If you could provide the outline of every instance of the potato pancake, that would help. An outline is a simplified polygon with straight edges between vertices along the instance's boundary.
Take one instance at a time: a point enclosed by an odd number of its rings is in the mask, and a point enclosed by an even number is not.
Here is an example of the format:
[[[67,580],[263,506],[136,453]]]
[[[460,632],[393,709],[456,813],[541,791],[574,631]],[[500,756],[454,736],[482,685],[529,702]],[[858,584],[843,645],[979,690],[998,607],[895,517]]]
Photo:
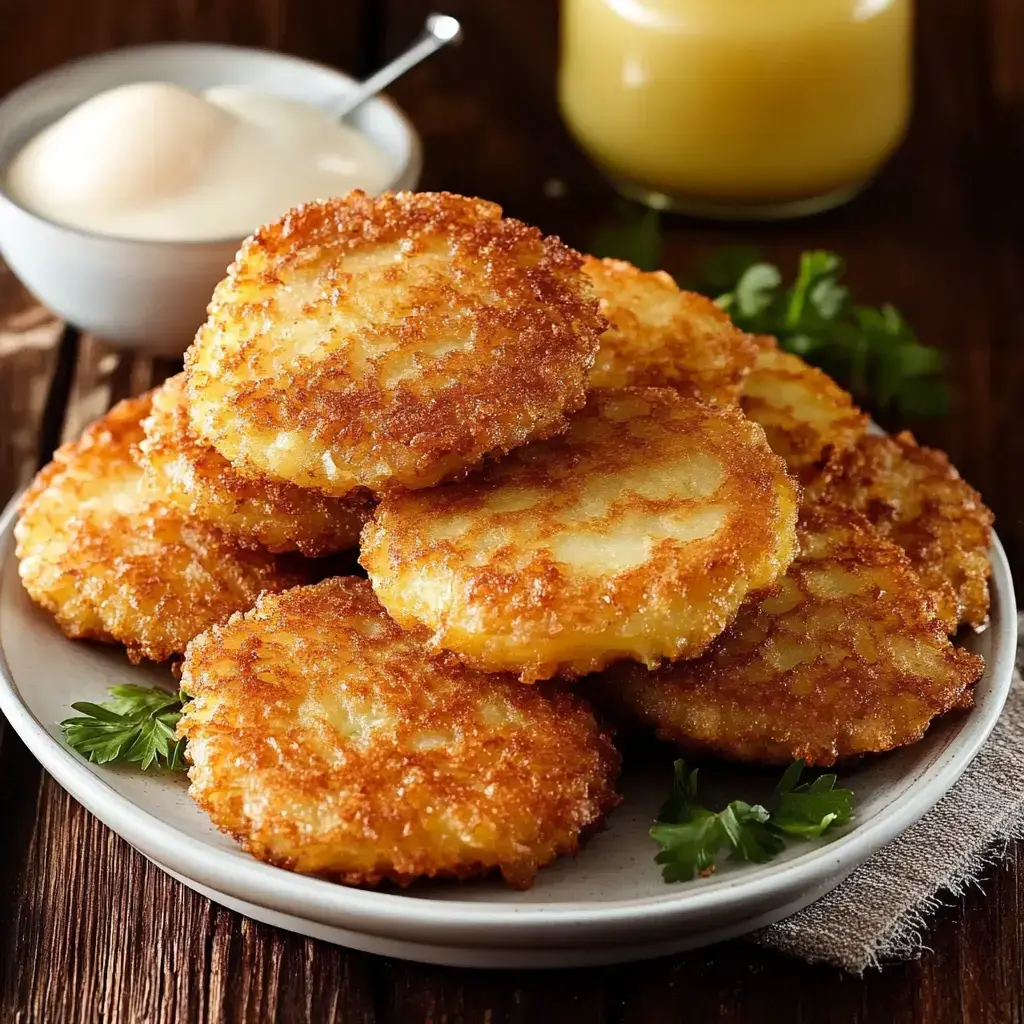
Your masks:
[[[594,680],[591,692],[610,708],[653,727],[660,737],[694,753],[707,753],[742,761],[785,763],[800,757],[813,765],[832,765],[836,760],[886,750],[918,741],[934,718],[953,708],[970,706],[970,689],[985,667],[980,657],[952,646],[905,554],[858,513],[830,503],[805,507],[800,518],[800,554],[769,596],[752,599],[708,652],[699,659],[668,664],[651,673],[639,666],[616,666]]]
[[[511,677],[476,673],[449,655],[429,655],[422,635],[402,631],[382,610],[366,580],[342,578],[263,597],[251,611],[203,634],[188,646],[181,685],[193,698],[184,711],[179,733],[189,741],[191,795],[219,826],[261,860],[356,886],[387,880],[404,885],[422,876],[470,877],[498,869],[512,886],[527,888],[540,866],[577,849],[582,835],[596,828],[618,801],[614,788],[620,757],[583,700],[565,691],[523,687]]]
[[[359,485],[377,490],[431,486],[493,455],[563,431],[567,415],[584,404],[589,370],[605,325],[578,252],[503,214],[496,204],[443,193],[400,193],[371,198],[357,191],[343,198],[302,205],[248,239],[212,298],[208,318],[185,359],[190,417],[197,439],[214,447],[248,476],[268,476],[342,497]]]
[[[586,257],[583,270],[594,282],[600,302],[600,310],[612,326],[603,334],[590,378],[591,388],[634,386],[672,387],[686,396],[729,403],[738,402],[744,378],[754,363],[758,351],[753,339],[734,326],[729,318],[711,299],[680,289],[665,271],[643,272],[626,261]]]
[[[754,368],[744,380],[742,406],[748,416],[763,426],[772,449],[784,458],[789,468],[804,481],[810,477],[828,450],[844,450],[854,444],[867,430],[868,418],[854,403],[852,397],[822,371],[808,364],[797,356],[782,350],[771,337],[756,338],[760,348]]]
[[[140,461],[153,486],[190,516],[209,522],[247,547],[261,547],[274,552],[298,551],[309,558],[357,547],[361,529],[371,513],[375,502],[369,492],[361,488],[341,498],[330,498],[320,492],[269,479],[251,480],[239,474],[217,450],[197,442],[190,429],[183,374],[168,379],[154,394],[151,413],[144,422],[145,439],[139,444]]]
[[[212,526],[184,515],[179,508],[147,485],[132,450],[143,438],[141,422],[150,413],[152,394],[122,402],[84,432],[80,439],[59,449],[26,492],[15,531],[21,578],[30,597],[53,614],[67,636],[122,643],[132,661],[148,658],[159,662],[184,651],[187,642],[210,626],[252,605],[262,590],[278,590],[309,581],[309,572],[299,562],[241,548]]]
[[[698,655],[731,620],[747,592],[767,585],[784,572],[795,553],[796,486],[765,441],[763,431],[733,407],[700,403],[668,389],[597,390],[563,437],[530,445],[466,480],[429,491],[386,495],[363,533],[362,562],[385,609],[403,625],[428,627],[433,647],[454,651],[469,664],[486,671],[515,671],[526,683],[558,674],[572,678],[626,657],[652,664],[663,658]]]
[[[951,633],[962,623],[980,629],[988,619],[990,562],[988,557],[993,516],[976,491],[962,479],[943,452],[919,446],[911,434],[904,432],[894,437],[866,435],[852,448],[832,456],[820,477],[809,486],[813,494],[829,498],[864,513],[882,534],[904,549],[922,582],[936,601],[939,615]]]

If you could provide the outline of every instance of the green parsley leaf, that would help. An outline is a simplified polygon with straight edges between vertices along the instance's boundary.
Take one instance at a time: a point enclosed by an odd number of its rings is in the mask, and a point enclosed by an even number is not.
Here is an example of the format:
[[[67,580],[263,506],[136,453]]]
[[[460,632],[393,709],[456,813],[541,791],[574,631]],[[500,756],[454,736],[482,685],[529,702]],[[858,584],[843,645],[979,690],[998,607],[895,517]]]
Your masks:
[[[831,826],[845,823],[852,817],[853,791],[834,788],[837,778],[834,774],[821,775],[810,783],[801,785],[799,781],[804,768],[804,762],[800,760],[791,765],[776,788],[772,803],[771,828],[782,833],[807,839],[818,838]]]
[[[758,263],[748,268],[736,284],[733,303],[725,307],[737,316],[749,322],[754,323],[769,310],[774,300],[776,292],[783,278],[777,268],[770,264]]]
[[[649,834],[662,846],[662,850],[656,857],[656,862],[663,865],[663,877],[666,882],[687,881],[698,875],[704,876],[713,872],[719,850],[727,841],[727,836],[720,816],[702,808],[694,808],[692,815],[688,821],[674,824],[656,824]]]
[[[183,706],[191,697],[182,690],[175,694],[158,687],[142,687],[135,685],[109,687],[110,700],[102,703],[78,702],[71,705],[80,715],[60,722],[67,743],[93,763],[104,764],[118,761],[139,764],[143,771],[156,764],[178,771],[184,770],[185,741],[176,739],[175,734]]]
[[[771,859],[784,848],[784,841],[767,826],[771,815],[762,805],[751,805],[739,800],[734,800],[719,814],[732,848],[731,859],[762,863]]]
[[[799,759],[794,761],[789,765],[776,785],[773,797],[773,804],[777,799],[780,794],[792,791],[798,784],[806,765],[805,759]]]
[[[657,821],[667,823],[680,823],[688,820],[691,806],[695,804],[698,781],[698,768],[688,772],[684,759],[674,761],[674,772],[673,787],[670,795],[660,808]]]
[[[807,784],[799,784],[805,762],[797,761],[786,770],[774,793],[770,810],[761,805],[733,799],[722,811],[713,812],[697,803],[697,770],[689,771],[681,758],[674,763],[673,788],[649,834],[662,848],[655,858],[666,882],[686,881],[713,873],[722,849],[730,849],[730,859],[758,863],[769,861],[784,849],[787,838],[815,839],[821,836],[831,827],[849,820],[852,815],[852,792],[835,789],[835,775],[824,775]]]
[[[888,304],[878,308],[854,305],[847,288],[839,282],[846,267],[836,254],[818,250],[802,253],[794,285],[786,288],[779,268],[760,260],[751,261],[752,248],[745,246],[722,250],[702,265],[701,277],[693,289],[713,297],[742,329],[752,333],[774,335],[784,349],[801,356],[833,376],[863,402],[913,418],[946,414],[950,405],[944,358],[940,350],[921,344],[896,309]]]
[[[843,306],[847,297],[847,289],[838,285],[837,281],[845,267],[837,255],[824,251],[810,251],[802,254],[796,282],[786,297],[784,323],[792,330],[805,329],[812,323],[834,319]],[[777,283],[781,283],[782,277],[776,268]]]
[[[180,694],[173,694],[159,687],[144,687],[133,684],[126,684],[108,687],[108,693],[112,699],[104,703],[104,707],[108,708],[120,715],[129,715],[144,711],[158,711],[173,703],[183,703]]]

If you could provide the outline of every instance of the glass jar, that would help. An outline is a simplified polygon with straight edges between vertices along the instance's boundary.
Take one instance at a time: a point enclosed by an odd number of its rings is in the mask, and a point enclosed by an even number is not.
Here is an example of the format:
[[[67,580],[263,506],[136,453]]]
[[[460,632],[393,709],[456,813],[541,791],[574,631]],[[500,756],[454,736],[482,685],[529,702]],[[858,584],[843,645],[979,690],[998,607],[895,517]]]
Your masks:
[[[559,98],[562,114],[575,138],[624,194],[658,208],[721,217],[768,219],[809,214],[840,204],[856,194],[882,166],[904,136],[911,104],[912,0],[562,0]]]

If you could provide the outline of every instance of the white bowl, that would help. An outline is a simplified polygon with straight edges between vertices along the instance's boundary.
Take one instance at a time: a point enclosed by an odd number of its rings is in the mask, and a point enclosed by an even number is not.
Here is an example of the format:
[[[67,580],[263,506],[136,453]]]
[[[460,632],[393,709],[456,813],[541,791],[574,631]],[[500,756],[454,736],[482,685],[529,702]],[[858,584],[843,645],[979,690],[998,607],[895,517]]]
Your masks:
[[[165,354],[181,354],[202,322],[211,293],[238,249],[242,237],[194,242],[142,241],[114,238],[60,225],[22,207],[6,193],[0,177],[0,255],[38,300],[67,321],[118,346]],[[112,87],[140,80],[166,81],[196,90],[222,85],[247,87],[316,105],[326,105],[353,90],[356,81],[341,72],[306,60],[267,51],[203,44],[164,44],[118,50],[73,62],[33,79],[0,101],[0,168],[5,168],[28,139],[85,99]],[[352,124],[373,140],[389,157],[395,170],[389,189],[415,189],[421,168],[421,147],[415,131],[397,107],[384,97],[366,102],[352,117]]]

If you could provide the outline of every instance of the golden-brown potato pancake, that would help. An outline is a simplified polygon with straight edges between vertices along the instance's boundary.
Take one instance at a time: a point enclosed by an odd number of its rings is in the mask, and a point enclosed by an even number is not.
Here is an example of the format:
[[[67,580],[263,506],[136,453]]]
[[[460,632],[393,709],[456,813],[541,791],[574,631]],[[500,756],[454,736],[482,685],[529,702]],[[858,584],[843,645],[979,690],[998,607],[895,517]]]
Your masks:
[[[991,571],[988,556],[993,516],[977,492],[964,481],[943,452],[919,446],[911,434],[905,432],[894,437],[866,435],[854,447],[833,455],[820,477],[809,486],[813,494],[825,496],[864,513],[884,535],[903,548],[924,585],[936,601],[940,617],[951,633],[962,623],[979,629],[987,620],[989,605],[988,579]]]
[[[267,475],[339,497],[356,488],[427,487],[479,462],[483,458],[562,431],[568,413],[583,405],[588,374],[604,326],[589,280],[581,272],[582,257],[559,241],[502,214],[498,205],[444,193],[391,193],[375,199],[355,191],[346,197],[301,206],[248,239],[212,298],[208,322],[200,329],[186,360],[191,423],[197,435],[250,476]]]
[[[867,431],[868,419],[854,403],[852,397],[823,372],[796,356],[780,349],[773,338],[758,337],[760,349],[754,368],[744,380],[742,406],[748,416],[763,426],[772,449],[785,458],[788,467],[804,481],[809,477],[828,450],[845,450]]]
[[[584,270],[596,286],[601,312],[612,325],[603,335],[590,377],[591,388],[635,386],[671,387],[690,397],[733,403],[738,402],[744,378],[753,365],[758,350],[752,338],[735,327],[728,316],[711,300],[695,293],[682,291],[665,271],[643,272],[626,261],[585,257]]]
[[[197,442],[190,429],[183,374],[168,380],[154,393],[152,411],[142,425],[146,435],[138,450],[145,473],[154,486],[189,515],[211,523],[246,547],[262,547],[273,552],[298,551],[311,558],[356,547],[361,529],[371,513],[374,502],[369,492],[361,488],[342,498],[333,498],[316,491],[269,479],[251,480],[239,474],[217,450]]]
[[[25,494],[15,532],[22,581],[31,598],[51,612],[67,636],[122,643],[133,662],[146,658],[161,661],[184,650],[188,641],[208,627],[251,605],[262,590],[277,590],[308,581],[309,575],[301,566],[263,552],[243,550],[210,525],[191,519],[147,486],[131,450],[143,437],[141,422],[150,411],[152,394],[122,402],[84,432],[80,439],[59,449]]]
[[[470,877],[498,868],[512,886],[528,887],[539,867],[578,848],[580,835],[595,828],[618,800],[613,789],[620,759],[584,702],[568,692],[524,687],[508,676],[490,676],[470,670],[449,655],[428,655],[423,636],[403,631],[383,612],[367,581],[346,577],[261,598],[254,610],[198,637],[188,648],[181,683],[194,699],[186,706],[179,732],[189,740],[191,794],[216,823],[260,859],[301,872],[321,875],[349,884],[374,884],[386,878],[404,885],[421,876]]]
[[[817,766],[918,741],[936,715],[970,704],[970,687],[984,670],[981,658],[951,645],[930,601],[901,549],[881,536],[862,515],[837,505],[809,505],[800,512],[800,555],[769,596],[752,599],[709,652],[699,659],[666,665],[652,673],[638,666],[616,666],[594,681],[594,690],[608,705],[653,727],[659,736],[690,751],[746,761],[784,763],[800,757]]]
[[[429,627],[434,646],[456,652],[469,664],[487,671],[516,671],[525,682],[561,674],[571,678],[627,657],[653,664],[664,657],[695,656],[726,626],[748,591],[767,585],[785,570],[795,553],[796,486],[764,440],[763,431],[733,407],[699,403],[668,389],[596,390],[565,436],[528,446],[466,481],[431,490],[386,496],[364,531],[361,559],[386,610],[404,625]]]

